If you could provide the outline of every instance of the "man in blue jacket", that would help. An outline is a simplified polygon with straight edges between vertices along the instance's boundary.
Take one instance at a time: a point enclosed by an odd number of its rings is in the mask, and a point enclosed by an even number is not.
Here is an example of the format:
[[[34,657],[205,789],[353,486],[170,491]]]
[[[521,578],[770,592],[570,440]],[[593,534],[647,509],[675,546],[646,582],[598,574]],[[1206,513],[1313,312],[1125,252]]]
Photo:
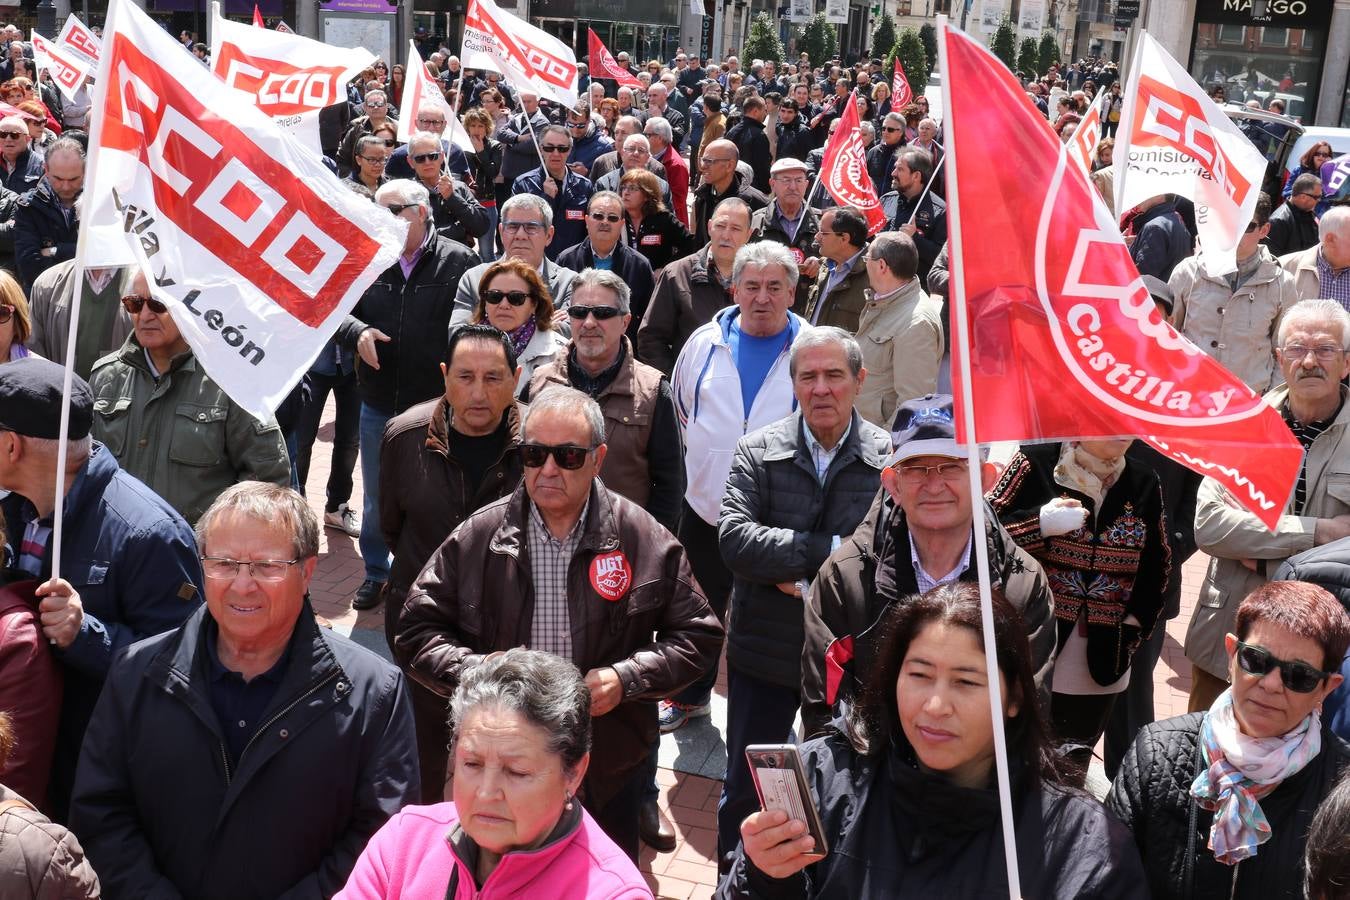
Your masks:
[[[319,521],[302,497],[288,487],[244,481],[226,490],[197,522],[207,603],[175,631],[139,642],[118,656],[90,723],[76,779],[71,820],[109,898],[191,897],[206,900],[331,897],[343,886],[365,844],[393,813],[419,796],[419,776],[410,703],[402,675],[394,666],[316,621],[307,593],[319,552]]]
[[[568,168],[567,161],[572,149],[572,140],[565,127],[550,124],[540,132],[540,149],[545,164],[515,178],[512,189],[512,194],[532,194],[542,197],[553,210],[554,235],[546,249],[546,258],[556,261],[561,252],[583,240],[586,236],[585,215],[587,204],[592,191],[592,182]]]
[[[629,286],[632,319],[627,331],[630,341],[636,339],[636,332],[650,300],[654,284],[653,270],[646,257],[627,246],[620,240],[624,228],[622,202],[618,194],[610,191],[601,191],[592,196],[588,205],[586,223],[587,238],[564,251],[558,258],[558,265],[577,272],[592,268],[614,271]]]
[[[146,486],[123,471],[108,448],[89,439],[93,413],[93,396],[86,382],[75,375],[71,392],[60,576],[77,590],[76,597],[44,596],[41,606],[45,634],[63,666],[64,696],[48,801],[56,819],[65,820],[74,772],[85,729],[115,653],[135,641],[178,627],[198,606],[201,570],[192,533],[186,522]],[[0,503],[19,571],[45,582],[52,577],[52,525],[57,486],[56,465],[58,425],[62,400],[63,368],[49,361],[31,357],[0,366],[0,488],[11,492]],[[50,594],[46,584],[37,593]]]

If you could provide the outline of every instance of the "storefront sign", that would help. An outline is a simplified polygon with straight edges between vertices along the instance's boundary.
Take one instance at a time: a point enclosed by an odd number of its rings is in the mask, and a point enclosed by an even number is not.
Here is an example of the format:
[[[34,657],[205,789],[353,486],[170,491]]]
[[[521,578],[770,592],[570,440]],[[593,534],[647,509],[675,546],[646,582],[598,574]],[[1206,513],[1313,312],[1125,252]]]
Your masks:
[[[1269,0],[1265,3],[1266,14],[1258,19],[1253,13],[1253,0],[1197,0],[1195,18],[1197,22],[1224,24],[1250,25],[1255,24],[1288,27],[1325,27],[1329,20],[1334,0]]]

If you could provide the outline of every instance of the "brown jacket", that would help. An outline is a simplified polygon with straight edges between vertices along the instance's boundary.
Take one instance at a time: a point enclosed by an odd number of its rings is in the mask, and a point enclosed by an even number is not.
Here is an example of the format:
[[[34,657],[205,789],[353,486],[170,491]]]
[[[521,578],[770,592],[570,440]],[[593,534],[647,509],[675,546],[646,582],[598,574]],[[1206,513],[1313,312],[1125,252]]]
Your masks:
[[[719,655],[724,632],[694,578],[680,542],[640,507],[608,490],[598,478],[592,485],[583,533],[568,572],[574,662],[583,672],[610,665],[623,681],[624,699],[613,711],[594,720],[592,757],[586,785],[592,804],[603,804],[643,762],[658,737],[655,703],[693,682]],[[533,609],[533,590],[526,535],[529,501],[523,485],[511,495],[471,515],[435,553],[407,596],[393,650],[411,676],[444,697],[453,693],[463,668],[477,663],[484,654],[529,644]],[[624,559],[629,576],[617,601],[600,594],[591,572],[597,557]]]
[[[470,494],[461,467],[449,454],[449,405],[443,396],[414,406],[387,423],[381,448],[380,521],[382,534],[393,555],[385,602],[385,627],[389,646],[393,645],[403,601],[417,575],[443,541],[472,513],[513,491],[521,481],[523,469],[520,459],[520,408],[514,405],[507,411],[508,440],[503,455],[486,473],[476,492]]]
[[[100,896],[99,881],[74,834],[36,811],[22,796],[0,785],[0,896],[10,900],[97,900]]]
[[[695,330],[712,320],[714,314],[733,303],[732,295],[709,270],[709,248],[706,244],[701,250],[667,265],[657,278],[651,299],[638,332],[636,349],[638,358],[669,376],[684,345]]]
[[[678,458],[672,472],[654,472],[650,455],[658,403],[667,403],[671,424],[675,422],[673,401],[668,388],[662,401],[662,383],[666,378],[659,370],[635,360],[631,345],[624,336],[624,358],[613,381],[595,397],[605,417],[607,451],[601,475],[608,488],[648,510],[673,532],[683,496],[683,468]],[[534,370],[528,396],[534,399],[551,385],[571,386],[568,370],[571,344],[550,363]],[[659,503],[652,504],[654,488],[659,484],[667,496],[659,497]]]
[[[849,272],[832,291],[826,294],[823,304],[820,299],[824,293],[830,277],[828,266],[823,260],[816,280],[810,291],[805,310],[793,310],[813,325],[839,327],[852,334],[858,331],[861,315],[867,305],[867,292],[870,286],[870,281],[863,256],[858,256]]]

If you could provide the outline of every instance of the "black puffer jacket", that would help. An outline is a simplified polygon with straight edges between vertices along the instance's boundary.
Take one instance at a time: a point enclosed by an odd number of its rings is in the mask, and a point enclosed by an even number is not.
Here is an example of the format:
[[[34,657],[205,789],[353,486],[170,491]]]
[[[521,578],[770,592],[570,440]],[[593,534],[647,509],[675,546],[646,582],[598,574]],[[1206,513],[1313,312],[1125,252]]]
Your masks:
[[[1269,840],[1260,846],[1256,855],[1233,868],[1218,862],[1207,848],[1213,814],[1195,805],[1193,830],[1189,824],[1193,802],[1188,791],[1202,764],[1198,746],[1199,729],[1205,713],[1197,712],[1145,726],[1125,757],[1107,800],[1107,806],[1131,829],[1145,866],[1153,900],[1201,900],[1233,897],[1242,900],[1303,900],[1303,859],[1307,833],[1313,814],[1350,758],[1350,746],[1323,727],[1321,751],[1312,762],[1259,801],[1273,831]],[[1187,869],[1193,874],[1188,885]]]
[[[1282,563],[1272,580],[1277,581],[1295,580],[1308,582],[1321,586],[1337,597],[1350,613],[1350,537],[1301,552]],[[1341,662],[1340,672],[1346,678],[1339,687],[1325,698],[1323,705],[1323,720],[1331,730],[1343,738],[1350,739],[1350,651]]]
[[[997,790],[964,789],[918,769],[906,744],[876,758],[859,756],[839,731],[801,745],[805,768],[817,801],[829,850],[827,857],[788,879],[772,879],[755,868],[739,846],[732,869],[718,889],[719,900],[738,898],[886,898],[890,900],[976,900],[1008,897]],[[1029,787],[1014,771],[1014,817],[1022,897],[1040,900],[1105,900],[1109,898],[1147,898],[1141,864],[1126,829],[1089,796],[1052,786]]]

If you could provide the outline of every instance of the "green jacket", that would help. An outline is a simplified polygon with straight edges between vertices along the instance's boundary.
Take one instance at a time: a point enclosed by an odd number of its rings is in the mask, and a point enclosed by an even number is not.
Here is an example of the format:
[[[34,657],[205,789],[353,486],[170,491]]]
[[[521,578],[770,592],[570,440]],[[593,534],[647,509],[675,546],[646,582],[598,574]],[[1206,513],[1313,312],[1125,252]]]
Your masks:
[[[95,395],[94,437],[108,446],[124,469],[150,487],[190,523],[195,523],[217,496],[234,483],[247,479],[290,485],[290,464],[281,429],[271,417],[262,423],[231,400],[197,362],[191,351],[176,357],[157,383],[153,377],[144,350],[133,333],[119,350],[100,359],[94,365],[90,384]]]

